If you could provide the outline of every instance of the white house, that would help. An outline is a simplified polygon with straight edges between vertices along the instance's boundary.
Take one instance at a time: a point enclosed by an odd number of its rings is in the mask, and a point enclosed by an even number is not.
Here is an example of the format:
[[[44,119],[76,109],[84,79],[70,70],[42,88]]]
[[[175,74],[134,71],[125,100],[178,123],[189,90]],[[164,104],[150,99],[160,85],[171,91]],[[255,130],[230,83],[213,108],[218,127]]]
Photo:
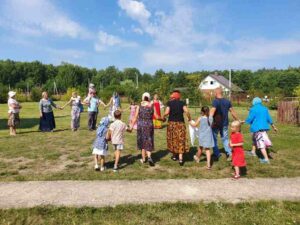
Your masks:
[[[214,89],[219,88],[217,87],[222,87],[225,94],[228,94],[230,90],[229,80],[222,76],[223,75],[218,75],[216,72],[215,74],[211,74],[209,75],[200,83],[199,88],[204,93],[212,95]],[[231,88],[232,92],[243,92],[243,90],[236,85],[232,83],[231,84]]]

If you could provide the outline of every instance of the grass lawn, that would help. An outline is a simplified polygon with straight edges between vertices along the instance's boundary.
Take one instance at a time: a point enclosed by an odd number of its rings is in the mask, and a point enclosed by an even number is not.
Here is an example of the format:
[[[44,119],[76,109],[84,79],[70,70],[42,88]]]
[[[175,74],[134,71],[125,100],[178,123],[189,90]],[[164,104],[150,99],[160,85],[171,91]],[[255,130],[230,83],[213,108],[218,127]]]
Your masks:
[[[140,154],[136,149],[136,133],[126,133],[125,149],[121,161],[121,165],[122,169],[117,173],[113,173],[111,169],[102,173],[93,171],[93,158],[91,154],[91,147],[96,133],[87,130],[87,112],[82,113],[81,124],[82,128],[78,132],[72,133],[70,129],[70,109],[66,107],[65,111],[55,110],[57,129],[55,133],[44,133],[38,132],[39,115],[37,103],[23,103],[23,108],[21,112],[21,126],[17,137],[10,137],[6,126],[7,120],[7,104],[0,105],[0,181],[29,180],[65,180],[63,179],[82,180],[122,179],[187,178],[222,178],[230,176],[231,168],[230,163],[226,161],[225,157],[222,157],[219,162],[214,163],[212,171],[206,171],[204,157],[200,164],[195,164],[191,158],[197,149],[192,148],[190,153],[185,156],[186,163],[184,167],[179,167],[178,163],[170,160],[170,156],[166,148],[166,129],[155,130],[155,150],[153,157],[156,162],[156,166],[152,169],[147,165],[140,165],[139,160]],[[279,133],[277,134],[270,132],[270,136],[273,142],[275,151],[271,165],[261,165],[256,158],[247,156],[248,170],[248,177],[252,178],[257,177],[291,177],[300,176],[300,154],[298,154],[300,147],[300,131],[299,127],[288,125],[278,125]],[[245,150],[251,149],[251,141],[249,128],[246,124],[243,128],[245,140]],[[245,120],[247,113],[247,109],[243,107],[236,109],[241,118]],[[112,167],[113,153],[112,148],[109,149],[110,154],[106,159]],[[123,114],[123,121],[128,121],[129,112]],[[195,118],[199,111],[192,108],[193,118]],[[108,113],[100,108],[100,118]],[[276,111],[271,111],[273,118],[276,118]]]
[[[141,205],[121,205],[116,207],[94,208],[66,208],[42,207],[27,209],[16,209],[0,210],[0,224],[62,224],[145,224],[149,225],[154,224],[203,224],[210,225],[217,224],[221,225],[234,224],[238,225],[242,224],[253,225],[260,224],[267,225],[300,224],[300,204],[295,202],[272,202],[243,203],[239,204],[210,203],[206,204],[202,203],[184,203]]]

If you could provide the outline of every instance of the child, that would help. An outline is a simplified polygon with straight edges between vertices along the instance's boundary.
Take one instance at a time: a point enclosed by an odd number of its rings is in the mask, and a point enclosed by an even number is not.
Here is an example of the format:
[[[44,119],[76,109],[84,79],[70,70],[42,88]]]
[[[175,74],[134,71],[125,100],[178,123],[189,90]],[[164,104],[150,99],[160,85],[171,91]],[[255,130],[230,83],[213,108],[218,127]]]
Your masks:
[[[253,142],[255,143],[256,147],[256,148],[260,150],[264,158],[259,161],[264,164],[269,164],[269,158],[267,153],[267,149],[272,146],[271,140],[269,138],[267,133],[270,129],[270,124],[276,133],[277,129],[273,123],[273,122],[267,107],[263,106],[262,101],[259,97],[255,97],[252,102],[252,106],[249,112],[249,114],[245,122],[250,125],[250,130],[253,134]]]
[[[111,141],[115,151],[115,161],[113,171],[116,172],[118,171],[118,166],[120,158],[121,152],[124,148],[124,135],[126,130],[129,131],[126,124],[125,123],[121,121],[121,116],[122,114],[120,110],[116,110],[114,113],[114,116],[115,120],[110,126],[107,135],[107,139],[111,139]]]
[[[108,128],[110,121],[108,117],[105,117],[101,119],[99,126],[97,130],[96,138],[93,145],[93,153],[91,153],[95,155],[95,170],[98,171],[104,171],[105,169],[105,156],[107,155],[108,145],[106,138],[106,133],[107,135]],[[100,168],[99,170],[98,161],[98,156],[100,156]]]
[[[196,127],[200,124],[199,131],[199,143],[198,152],[194,155],[194,159],[198,164],[202,153],[204,149],[205,150],[207,159],[207,169],[210,170],[211,168],[211,154],[210,150],[213,146],[214,148],[214,143],[211,125],[213,121],[213,118],[209,116],[209,107],[205,106],[201,108],[201,115],[197,120],[196,122],[191,121],[189,125]]]
[[[131,102],[131,104],[129,108],[130,108],[130,112],[129,123],[130,125],[133,120],[135,116],[137,108],[137,105],[135,101]],[[136,130],[137,130],[137,124],[136,122],[133,126],[133,129]]]
[[[231,133],[229,146],[232,148],[232,165],[234,166],[235,172],[234,176],[231,178],[235,179],[239,179],[240,177],[240,167],[245,167],[246,165],[245,157],[244,153],[243,144],[243,136],[240,131],[241,129],[241,123],[238,121],[233,121],[231,124],[231,129],[232,133]]]

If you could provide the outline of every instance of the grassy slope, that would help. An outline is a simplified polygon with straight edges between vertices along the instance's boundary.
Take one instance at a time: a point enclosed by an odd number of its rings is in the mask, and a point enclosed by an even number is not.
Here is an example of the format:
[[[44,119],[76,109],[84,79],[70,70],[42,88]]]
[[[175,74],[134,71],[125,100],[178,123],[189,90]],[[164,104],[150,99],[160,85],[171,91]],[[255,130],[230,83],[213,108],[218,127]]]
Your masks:
[[[205,204],[203,203],[182,203],[166,204],[138,205],[121,205],[116,207],[94,208],[64,208],[42,207],[27,209],[18,209],[0,210],[0,223],[3,224],[85,224],[145,224],[149,225],[154,224],[206,224],[208,225],[217,224],[221,225],[234,224],[238,225],[243,224],[260,224],[267,225],[300,224],[300,204],[293,202],[258,202],[256,203],[244,203],[233,205],[234,204],[214,203]]]
[[[82,113],[82,128],[79,132],[73,133],[69,130],[70,120],[70,111],[68,107],[63,111],[55,111],[57,127],[57,132],[51,133],[43,133],[37,132],[39,119],[37,103],[24,103],[21,114],[22,122],[20,133],[17,137],[9,137],[7,127],[6,129],[7,104],[0,105],[0,181],[21,180],[46,180],[69,179],[134,179],[157,178],[219,178],[228,177],[230,173],[230,163],[226,162],[225,157],[213,165],[212,171],[206,171],[204,160],[199,164],[195,164],[192,159],[195,149],[188,155],[186,155],[186,165],[182,168],[177,164],[170,160],[168,152],[166,149],[166,129],[158,130],[155,131],[155,142],[156,150],[154,154],[154,159],[158,162],[154,168],[150,168],[146,165],[140,165],[137,159],[139,159],[139,152],[135,150],[136,137],[136,133],[126,134],[126,147],[123,153],[122,164],[123,168],[119,173],[115,174],[110,170],[103,173],[98,173],[93,171],[93,161],[90,147],[94,139],[95,133],[87,131],[87,113]],[[299,127],[287,125],[279,125],[279,134],[269,133],[272,139],[277,153],[273,154],[274,158],[271,165],[261,165],[256,158],[247,157],[248,169],[249,172],[248,177],[279,177],[286,176],[291,177],[300,175],[300,167],[299,163],[300,157],[297,153],[300,149],[300,131]],[[243,131],[245,138],[245,149],[250,149],[251,145],[251,140],[248,126],[244,126]],[[247,114],[246,108],[237,108],[238,113],[243,120]],[[127,122],[128,118],[128,111],[123,115],[123,120]],[[100,117],[107,114],[101,107],[100,112]],[[107,158],[110,163],[112,160],[112,151],[110,148],[110,156]],[[272,112],[273,118],[277,116]],[[191,113],[195,114],[194,108]]]

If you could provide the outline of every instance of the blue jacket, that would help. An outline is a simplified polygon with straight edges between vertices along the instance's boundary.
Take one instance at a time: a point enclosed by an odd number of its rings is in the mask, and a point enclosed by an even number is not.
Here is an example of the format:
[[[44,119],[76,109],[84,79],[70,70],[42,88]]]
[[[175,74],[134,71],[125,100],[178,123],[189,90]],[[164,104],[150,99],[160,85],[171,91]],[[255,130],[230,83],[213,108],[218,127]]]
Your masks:
[[[269,109],[260,103],[251,107],[250,111],[249,112],[248,118],[246,119],[246,123],[249,124],[250,124],[250,130],[252,133],[257,132],[261,130],[270,130],[270,125],[274,123],[273,122],[268,110]]]

